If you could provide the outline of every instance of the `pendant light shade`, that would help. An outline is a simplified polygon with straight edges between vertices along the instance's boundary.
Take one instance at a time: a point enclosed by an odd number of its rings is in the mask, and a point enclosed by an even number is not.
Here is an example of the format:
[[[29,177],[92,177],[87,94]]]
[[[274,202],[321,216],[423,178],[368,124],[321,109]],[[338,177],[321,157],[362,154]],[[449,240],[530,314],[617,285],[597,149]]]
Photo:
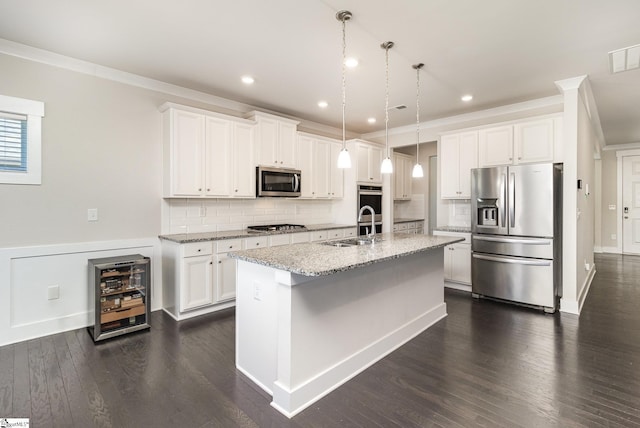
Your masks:
[[[381,44],[381,48],[385,49],[385,65],[386,69],[385,86],[385,148],[386,158],[382,162],[380,170],[382,174],[389,174],[393,173],[393,167],[389,152],[388,137],[389,108],[388,106],[389,102],[389,49],[393,47],[394,43],[392,41],[388,41]]]
[[[413,168],[412,177],[417,178],[422,178],[424,174],[422,166],[420,165],[419,156],[420,132],[420,117],[419,119],[420,107],[419,101],[420,93],[420,69],[424,66],[423,62],[412,66],[416,71],[416,83],[417,81],[416,89],[417,87],[416,96],[416,163]]]
[[[343,10],[336,13],[336,19],[342,22],[342,103],[342,139],[343,145],[338,157],[337,166],[340,169],[346,169],[351,168],[351,160],[350,155],[346,147],[346,123],[345,119],[346,101],[346,69],[345,71],[346,63],[346,21],[351,19],[352,15],[349,11]]]

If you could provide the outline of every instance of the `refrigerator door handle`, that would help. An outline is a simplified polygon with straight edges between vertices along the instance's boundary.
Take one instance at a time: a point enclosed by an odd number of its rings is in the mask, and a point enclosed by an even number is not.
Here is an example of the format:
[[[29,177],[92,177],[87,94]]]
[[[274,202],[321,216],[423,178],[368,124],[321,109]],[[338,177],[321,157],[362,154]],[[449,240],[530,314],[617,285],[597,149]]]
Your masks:
[[[513,238],[493,237],[477,236],[473,235],[473,240],[494,242],[503,243],[525,244],[528,245],[551,245],[552,240],[548,239],[523,239]]]
[[[504,206],[506,199],[507,201],[506,180],[506,174],[503,174],[503,178],[501,184],[501,192],[503,196],[502,201],[502,206],[500,209],[499,213],[501,217],[501,227],[504,228],[506,227],[505,220],[506,222],[506,214],[504,210]]]
[[[503,263],[518,264],[522,265],[539,266],[550,266],[552,261],[546,260],[537,260],[523,259],[505,258],[485,255],[473,253],[471,257],[478,259],[497,262]]]
[[[515,192],[516,194],[515,187],[515,174],[511,172],[510,176],[509,181],[510,196],[509,194],[509,207],[510,227],[513,228],[515,227]]]

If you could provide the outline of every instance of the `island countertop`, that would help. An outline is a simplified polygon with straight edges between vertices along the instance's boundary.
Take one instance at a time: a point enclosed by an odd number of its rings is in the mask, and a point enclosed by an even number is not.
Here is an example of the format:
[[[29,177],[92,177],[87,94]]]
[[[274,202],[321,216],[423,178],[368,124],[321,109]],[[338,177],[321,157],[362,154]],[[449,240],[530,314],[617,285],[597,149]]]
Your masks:
[[[372,245],[366,245],[346,247],[335,247],[321,242],[305,243],[232,252],[228,253],[229,257],[262,265],[267,266],[305,276],[321,276],[334,274],[338,272],[354,269],[372,264],[438,248],[465,240],[462,238],[445,236],[417,235],[394,233],[384,233],[375,235],[383,240]]]

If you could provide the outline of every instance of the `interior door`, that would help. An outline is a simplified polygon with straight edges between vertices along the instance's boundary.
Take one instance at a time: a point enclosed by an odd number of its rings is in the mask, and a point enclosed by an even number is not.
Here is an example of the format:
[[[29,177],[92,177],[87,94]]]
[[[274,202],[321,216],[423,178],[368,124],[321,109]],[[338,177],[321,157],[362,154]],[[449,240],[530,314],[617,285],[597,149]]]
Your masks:
[[[623,193],[622,216],[623,254],[640,254],[640,156],[627,156],[623,158],[623,174],[622,195]]]

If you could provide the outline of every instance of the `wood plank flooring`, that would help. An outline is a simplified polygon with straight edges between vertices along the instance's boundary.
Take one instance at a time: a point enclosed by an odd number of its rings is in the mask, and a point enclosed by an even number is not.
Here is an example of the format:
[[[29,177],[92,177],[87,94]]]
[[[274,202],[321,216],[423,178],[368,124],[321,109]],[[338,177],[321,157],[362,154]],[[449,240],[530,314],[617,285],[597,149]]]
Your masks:
[[[177,323],[161,311],[152,313],[152,329],[94,345],[85,328],[0,348],[0,417],[29,417],[33,427],[442,427],[640,427],[640,256],[596,255],[597,273],[580,318],[565,314],[546,315],[534,310],[483,300],[477,301],[464,292],[446,290],[448,317],[292,419],[287,419],[269,406],[270,398],[237,372],[234,365],[234,314],[233,309]]]

